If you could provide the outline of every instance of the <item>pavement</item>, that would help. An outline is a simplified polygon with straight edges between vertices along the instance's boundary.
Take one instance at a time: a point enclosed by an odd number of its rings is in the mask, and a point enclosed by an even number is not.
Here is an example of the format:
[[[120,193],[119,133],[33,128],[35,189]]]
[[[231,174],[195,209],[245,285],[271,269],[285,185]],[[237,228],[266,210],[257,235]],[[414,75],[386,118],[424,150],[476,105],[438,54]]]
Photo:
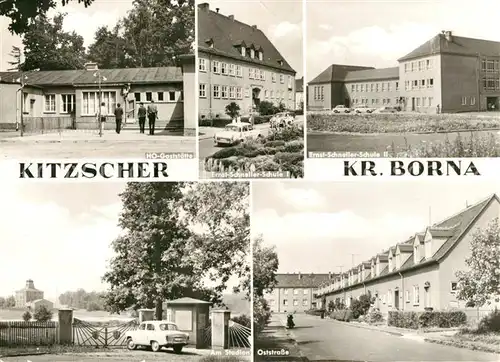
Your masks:
[[[425,342],[424,337],[418,333],[401,333],[388,329],[383,331],[359,327],[354,323],[346,323],[304,314],[296,314],[294,318],[296,326],[293,330],[289,330],[290,337],[294,340],[302,356],[311,361],[330,359],[344,361],[369,361],[373,362],[406,361],[500,361],[500,355],[491,353],[475,351]],[[285,323],[286,314],[273,314],[273,323]]]
[[[196,152],[196,137],[187,137],[165,132],[156,134],[152,136],[134,131],[123,131],[119,134],[110,130],[104,131],[102,137],[95,131],[83,132],[82,131],[68,131],[20,136],[13,136],[0,138],[0,159],[41,158],[116,158],[144,158],[146,152],[164,153],[169,152]]]

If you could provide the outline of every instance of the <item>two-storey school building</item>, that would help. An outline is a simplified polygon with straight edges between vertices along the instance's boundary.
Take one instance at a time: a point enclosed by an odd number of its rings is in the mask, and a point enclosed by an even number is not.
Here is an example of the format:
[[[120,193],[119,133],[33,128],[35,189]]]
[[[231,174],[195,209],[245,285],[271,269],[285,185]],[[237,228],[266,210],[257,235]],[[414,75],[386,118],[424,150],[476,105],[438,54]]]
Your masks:
[[[338,105],[353,107],[364,104],[371,107],[398,106],[404,111],[428,113],[443,112],[447,113],[498,110],[500,105],[500,42],[456,36],[450,31],[443,31],[398,60],[398,67],[378,69],[372,67],[352,66],[332,64],[308,84],[308,109],[312,111],[317,110],[330,109]]]
[[[457,289],[456,271],[467,271],[466,259],[471,255],[470,242],[477,230],[485,230],[490,222],[500,217],[500,200],[497,195],[493,195],[419,232],[379,253],[344,273],[335,277],[332,281],[325,282],[314,292],[317,304],[325,297],[327,306],[330,301],[340,300],[348,307],[352,301],[369,292],[375,299],[375,306],[384,314],[391,310],[422,311],[426,308],[437,310],[452,308],[465,308],[465,302],[456,299]]]
[[[295,109],[295,71],[263,32],[255,25],[249,25],[239,21],[232,15],[227,16],[219,13],[219,9],[212,11],[207,3],[198,5],[198,69],[199,91],[199,113],[200,119],[227,118],[225,109],[227,105],[234,102],[240,106],[240,114],[248,114],[257,110],[260,102],[265,101],[278,105],[282,102],[289,111]]]

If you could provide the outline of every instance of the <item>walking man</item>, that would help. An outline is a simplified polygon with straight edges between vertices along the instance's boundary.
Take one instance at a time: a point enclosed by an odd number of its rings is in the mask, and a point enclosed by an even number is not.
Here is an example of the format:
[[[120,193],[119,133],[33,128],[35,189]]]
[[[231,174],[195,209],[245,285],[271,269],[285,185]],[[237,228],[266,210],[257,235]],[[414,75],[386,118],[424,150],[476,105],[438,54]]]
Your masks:
[[[119,134],[120,134],[122,124],[123,114],[124,114],[123,107],[122,109],[120,103],[118,103],[114,112],[116,124],[116,133]]]
[[[158,113],[156,105],[155,105],[153,100],[152,99],[151,104],[148,105],[147,111],[149,122],[149,133],[150,135],[154,135],[155,127],[155,122],[157,117],[157,113]]]
[[[138,116],[140,129],[140,133],[144,133],[145,131],[145,126],[147,110],[146,109],[144,106],[144,103],[141,102],[138,111]]]

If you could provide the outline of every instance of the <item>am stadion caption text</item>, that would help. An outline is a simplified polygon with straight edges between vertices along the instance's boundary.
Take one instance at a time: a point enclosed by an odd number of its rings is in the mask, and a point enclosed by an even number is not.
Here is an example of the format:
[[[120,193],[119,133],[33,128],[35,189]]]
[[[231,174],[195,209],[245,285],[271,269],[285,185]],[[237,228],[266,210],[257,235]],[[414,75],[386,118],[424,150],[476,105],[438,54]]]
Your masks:
[[[156,161],[139,160],[135,161],[103,160],[69,161],[69,160],[49,162],[45,161],[39,162],[34,161],[28,162],[21,162],[17,163],[18,179],[33,180],[39,179],[48,180],[53,179],[62,180],[108,180],[113,179],[127,181],[164,181],[168,179],[169,181],[192,180],[196,180],[196,170],[197,166],[196,159],[183,160],[175,159],[170,160]]]

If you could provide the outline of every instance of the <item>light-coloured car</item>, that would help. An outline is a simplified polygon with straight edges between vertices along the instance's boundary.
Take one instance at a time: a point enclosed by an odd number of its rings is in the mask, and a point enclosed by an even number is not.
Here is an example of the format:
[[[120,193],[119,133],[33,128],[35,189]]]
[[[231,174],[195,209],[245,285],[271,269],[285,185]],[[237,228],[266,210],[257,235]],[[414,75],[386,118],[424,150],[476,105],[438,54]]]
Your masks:
[[[365,105],[360,105],[354,109],[354,112],[359,114],[362,113],[371,113],[376,109],[372,108],[371,108]]]
[[[215,134],[214,137],[214,142],[218,145],[234,145],[244,141],[248,139],[253,139],[261,136],[260,131],[253,128],[251,124],[246,122],[237,122],[235,123],[231,123],[225,126],[224,130]]]
[[[337,105],[333,110],[334,113],[350,113],[351,111],[352,110],[344,105]]]
[[[189,340],[189,336],[187,333],[179,331],[177,325],[174,323],[166,321],[145,321],[140,324],[137,330],[129,331],[126,334],[127,348],[130,350],[134,350],[139,346],[143,346],[150,347],[153,352],[158,352],[162,347],[173,348],[175,353],[181,353],[184,346],[188,344]]]
[[[399,110],[395,107],[388,106],[384,106],[375,110],[373,113],[397,113],[398,111]]]

